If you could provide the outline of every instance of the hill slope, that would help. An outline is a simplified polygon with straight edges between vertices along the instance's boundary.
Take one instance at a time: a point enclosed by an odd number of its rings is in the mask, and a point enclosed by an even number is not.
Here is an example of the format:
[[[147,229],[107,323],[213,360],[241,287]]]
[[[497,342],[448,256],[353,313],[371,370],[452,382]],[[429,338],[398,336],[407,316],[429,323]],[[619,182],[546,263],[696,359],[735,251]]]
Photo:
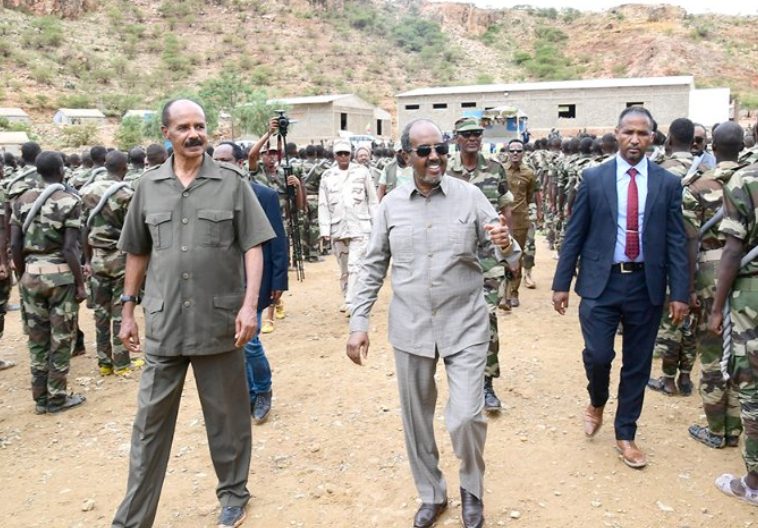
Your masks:
[[[757,17],[690,15],[680,8],[628,5],[601,13],[525,8],[481,10],[469,5],[377,0],[251,0],[73,1],[3,0],[0,16],[0,106],[20,106],[30,112],[38,123],[49,122],[54,109],[63,106],[96,106],[114,118],[129,108],[151,107],[170,94],[193,88],[225,71],[235,70],[272,96],[285,96],[353,92],[394,112],[394,94],[419,86],[608,77],[625,77],[694,74],[698,87],[728,86],[746,107],[758,107],[758,35],[753,29]],[[49,125],[34,128],[44,139],[54,132]]]

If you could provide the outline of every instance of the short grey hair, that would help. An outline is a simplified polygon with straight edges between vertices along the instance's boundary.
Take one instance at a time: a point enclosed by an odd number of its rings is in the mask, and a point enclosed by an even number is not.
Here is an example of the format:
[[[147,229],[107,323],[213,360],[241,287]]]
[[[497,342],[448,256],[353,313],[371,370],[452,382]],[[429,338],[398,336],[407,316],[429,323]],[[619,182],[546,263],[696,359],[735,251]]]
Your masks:
[[[442,134],[440,127],[436,123],[429,119],[425,118],[419,118],[411,121],[405,126],[402,132],[401,137],[401,144],[402,150],[406,152],[410,152],[412,148],[410,140],[410,132],[413,127],[417,124],[423,122],[429,123],[435,127],[440,131],[440,134]]]

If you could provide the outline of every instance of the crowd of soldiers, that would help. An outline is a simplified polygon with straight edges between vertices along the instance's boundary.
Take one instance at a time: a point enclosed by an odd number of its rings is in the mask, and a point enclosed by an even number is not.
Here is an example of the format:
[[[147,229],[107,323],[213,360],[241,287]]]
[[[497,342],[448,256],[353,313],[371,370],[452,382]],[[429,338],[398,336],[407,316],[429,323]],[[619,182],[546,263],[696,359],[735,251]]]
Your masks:
[[[131,357],[118,338],[126,256],[116,247],[129,204],[142,175],[164,163],[170,154],[160,143],[123,152],[98,145],[78,155],[44,151],[35,142],[23,144],[20,159],[6,153],[0,160],[0,216],[0,337],[15,272],[19,284],[23,327],[29,339],[32,394],[37,414],[56,413],[84,403],[84,395],[68,394],[66,380],[71,357],[84,352],[84,337],[78,329],[79,303],[86,299],[95,316],[98,369],[102,375],[127,375],[142,364],[141,358]],[[740,407],[740,400],[755,402],[755,351],[738,339],[730,357],[725,357],[722,336],[708,332],[708,313],[725,305],[730,289],[717,290],[718,265],[730,236],[743,241],[744,249],[754,249],[758,233],[723,217],[729,206],[748,216],[757,212],[758,124],[749,135],[731,121],[713,127],[712,154],[705,127],[682,117],[671,122],[666,136],[659,132],[648,157],[682,179],[684,217],[690,246],[692,314],[678,327],[663,315],[655,350],[662,360],[662,377],[649,380],[648,388],[666,395],[690,395],[695,387],[690,375],[699,351],[701,375],[697,388],[704,404],[707,425],[692,424],[688,433],[696,440],[712,448],[736,447],[743,432],[748,437],[744,453],[750,475],[756,476],[744,489],[758,489],[758,414],[754,403]],[[497,411],[502,407],[491,381],[499,375],[498,310],[506,313],[519,306],[519,285],[534,289],[535,234],[542,229],[550,250],[559,253],[583,170],[614,158],[618,146],[613,133],[598,137],[584,132],[567,139],[555,132],[530,144],[515,138],[491,156],[482,150],[483,129],[476,119],[462,118],[455,123],[447,174],[475,184],[506,219],[522,252],[521,265],[510,268],[486,255],[479,255],[484,274],[484,294],[490,310],[490,340],[484,386],[485,410]],[[369,235],[372,207],[396,187],[414,179],[401,146],[354,145],[337,139],[332,150],[316,144],[298,150],[294,143],[283,144],[274,118],[266,134],[246,149],[232,142],[221,142],[229,156],[215,159],[236,164],[253,179],[277,192],[291,248],[290,266],[302,279],[305,264],[321,262],[330,250],[336,255],[342,269],[341,286],[346,301],[341,309],[349,314],[349,275],[360,267],[361,243],[345,245],[344,239]],[[353,185],[346,193],[355,199],[343,207],[366,207],[363,234],[336,237],[324,215],[333,213],[332,197],[342,193],[342,185]],[[755,305],[732,292],[732,334],[756,340]],[[725,277],[754,292],[758,265],[754,260]],[[281,299],[272,305],[261,327],[262,334],[274,331],[274,320],[286,317]],[[0,370],[13,364],[0,360]],[[339,183],[342,170],[348,183]]]

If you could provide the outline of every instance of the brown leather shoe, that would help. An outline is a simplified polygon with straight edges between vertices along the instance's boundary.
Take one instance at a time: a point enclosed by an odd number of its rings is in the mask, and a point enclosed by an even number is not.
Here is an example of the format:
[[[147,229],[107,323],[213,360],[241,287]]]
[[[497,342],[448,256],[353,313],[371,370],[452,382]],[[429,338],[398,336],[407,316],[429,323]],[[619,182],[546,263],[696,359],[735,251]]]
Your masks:
[[[647,459],[645,453],[640,450],[636,445],[634,441],[622,440],[617,440],[617,449],[624,463],[628,466],[637,469],[644,468],[647,464]]]
[[[589,404],[585,410],[584,417],[584,431],[586,436],[592,438],[598,432],[602,425],[603,419],[604,406],[595,407]]]
[[[414,518],[414,528],[428,528],[432,526],[440,515],[447,507],[447,501],[439,504],[427,503],[422,503],[417,512]]]

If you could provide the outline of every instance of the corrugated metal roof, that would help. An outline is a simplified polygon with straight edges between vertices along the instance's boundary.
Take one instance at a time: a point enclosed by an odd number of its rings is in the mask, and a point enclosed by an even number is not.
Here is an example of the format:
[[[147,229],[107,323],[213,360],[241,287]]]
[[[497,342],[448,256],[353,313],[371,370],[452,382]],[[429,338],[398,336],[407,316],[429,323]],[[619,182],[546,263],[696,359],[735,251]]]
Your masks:
[[[13,108],[9,107],[7,108],[0,108],[0,117],[28,117],[28,114],[19,108]]]
[[[314,104],[321,104],[333,102],[343,98],[349,97],[353,94],[335,94],[332,95],[306,96],[302,97],[280,98],[268,99],[267,104],[283,103],[289,105]]]
[[[25,143],[29,141],[28,135],[24,132],[0,132],[0,144],[6,145],[11,144],[21,144]]]
[[[62,114],[68,117],[103,118],[105,118],[105,115],[97,109],[82,109],[60,108],[58,111]]]
[[[526,91],[559,90],[580,89],[595,89],[625,87],[692,85],[694,81],[693,76],[669,76],[667,77],[623,78],[580,80],[524,83],[475,85],[421,88],[401,93],[396,97],[413,97],[433,95],[446,95]]]

